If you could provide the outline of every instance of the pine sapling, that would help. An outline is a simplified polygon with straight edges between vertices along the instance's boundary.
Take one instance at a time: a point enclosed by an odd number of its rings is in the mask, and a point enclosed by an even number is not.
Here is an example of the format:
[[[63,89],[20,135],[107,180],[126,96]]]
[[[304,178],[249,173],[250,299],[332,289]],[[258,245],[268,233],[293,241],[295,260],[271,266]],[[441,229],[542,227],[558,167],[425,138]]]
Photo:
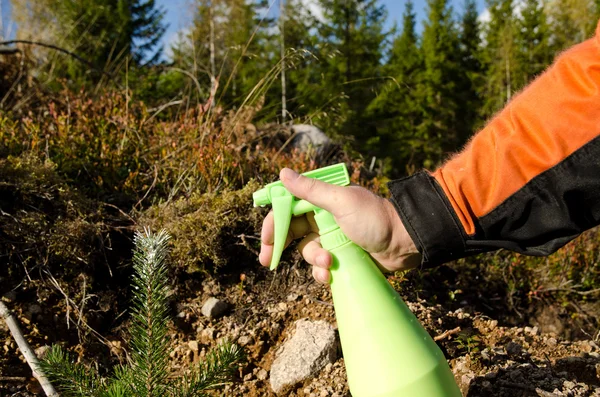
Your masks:
[[[155,234],[146,229],[142,232],[136,232],[134,239],[135,245],[133,259],[134,274],[132,283],[133,291],[130,332],[132,353],[129,364],[116,366],[110,378],[102,378],[94,371],[72,361],[71,357],[58,346],[54,345],[46,357],[40,364],[51,380],[64,396],[135,397],[200,397],[206,395],[205,391],[216,388],[230,382],[243,358],[243,352],[237,345],[225,342],[207,354],[205,361],[192,367],[189,374],[177,379],[171,378],[169,373],[168,326],[169,319],[167,298],[168,292],[167,256],[169,235],[163,230]]]

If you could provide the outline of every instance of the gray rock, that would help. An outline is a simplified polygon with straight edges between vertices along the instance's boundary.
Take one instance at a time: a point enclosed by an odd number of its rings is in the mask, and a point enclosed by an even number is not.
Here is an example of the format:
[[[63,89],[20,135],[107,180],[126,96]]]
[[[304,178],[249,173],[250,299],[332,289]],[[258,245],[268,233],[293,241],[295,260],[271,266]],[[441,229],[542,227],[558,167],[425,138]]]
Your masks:
[[[228,304],[214,297],[210,297],[204,304],[201,310],[202,314],[207,317],[211,318],[215,318],[220,316],[224,314],[228,308]]]
[[[271,367],[270,376],[270,383],[274,392],[278,394],[285,394],[289,388],[306,379],[316,374],[328,364],[336,361],[338,349],[338,345],[334,328],[328,323],[324,321],[312,321],[304,319],[296,322],[296,328],[292,337],[287,340],[277,353],[277,356]]]
[[[321,154],[331,143],[331,141],[325,133],[315,126],[303,124],[298,124],[291,127],[293,135],[291,146],[298,149],[303,152],[305,152],[311,149],[315,150],[317,154]]]

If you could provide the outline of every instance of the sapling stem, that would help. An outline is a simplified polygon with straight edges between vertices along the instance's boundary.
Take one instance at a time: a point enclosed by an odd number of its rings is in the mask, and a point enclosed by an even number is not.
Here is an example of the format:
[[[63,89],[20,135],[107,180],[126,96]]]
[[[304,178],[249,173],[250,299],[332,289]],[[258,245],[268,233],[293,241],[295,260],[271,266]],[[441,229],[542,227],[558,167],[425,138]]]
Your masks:
[[[40,367],[38,359],[25,338],[19,326],[17,321],[5,304],[0,299],[0,315],[6,323],[13,337],[31,369],[33,375],[38,381],[48,397],[58,397],[59,395],[54,388]]]

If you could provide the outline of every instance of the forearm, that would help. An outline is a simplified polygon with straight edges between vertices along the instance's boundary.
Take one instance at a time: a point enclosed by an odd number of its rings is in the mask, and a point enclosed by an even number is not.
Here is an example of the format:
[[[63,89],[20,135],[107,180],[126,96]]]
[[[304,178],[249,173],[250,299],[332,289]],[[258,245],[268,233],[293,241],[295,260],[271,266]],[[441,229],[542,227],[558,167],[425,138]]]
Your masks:
[[[424,265],[434,265],[476,253],[502,248],[533,255],[545,255],[553,252],[583,231],[600,224],[600,48],[597,36],[562,54],[552,66],[521,93],[481,131],[472,139],[465,149],[433,173],[422,173],[391,183],[392,199],[401,218],[423,257]]]

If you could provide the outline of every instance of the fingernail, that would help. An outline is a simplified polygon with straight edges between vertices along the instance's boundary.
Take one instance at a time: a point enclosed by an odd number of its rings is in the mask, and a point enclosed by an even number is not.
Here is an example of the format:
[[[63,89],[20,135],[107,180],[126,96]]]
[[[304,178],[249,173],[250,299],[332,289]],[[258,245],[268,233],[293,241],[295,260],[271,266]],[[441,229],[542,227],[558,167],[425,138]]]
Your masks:
[[[280,174],[280,179],[283,180],[291,181],[295,179],[300,175],[294,171],[293,170],[288,168],[283,168]]]

